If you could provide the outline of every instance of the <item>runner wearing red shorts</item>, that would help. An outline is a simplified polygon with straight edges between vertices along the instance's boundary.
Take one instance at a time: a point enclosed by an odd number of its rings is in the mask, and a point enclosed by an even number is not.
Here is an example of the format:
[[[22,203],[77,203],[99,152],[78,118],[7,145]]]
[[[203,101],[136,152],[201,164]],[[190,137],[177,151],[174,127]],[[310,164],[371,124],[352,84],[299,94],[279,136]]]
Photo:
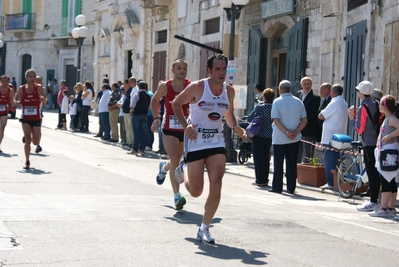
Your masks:
[[[32,69],[28,69],[25,74],[25,79],[27,80],[27,84],[20,86],[17,91],[15,95],[16,104],[18,105],[21,104],[22,108],[22,112],[20,120],[24,134],[23,140],[25,143],[24,149],[26,160],[23,169],[30,169],[30,162],[29,158],[31,149],[30,144],[38,145],[40,140],[41,134],[41,124],[42,120],[41,118],[40,109],[41,103],[45,103],[47,101],[46,97],[46,93],[44,89],[41,84],[35,83],[36,77],[36,72]]]

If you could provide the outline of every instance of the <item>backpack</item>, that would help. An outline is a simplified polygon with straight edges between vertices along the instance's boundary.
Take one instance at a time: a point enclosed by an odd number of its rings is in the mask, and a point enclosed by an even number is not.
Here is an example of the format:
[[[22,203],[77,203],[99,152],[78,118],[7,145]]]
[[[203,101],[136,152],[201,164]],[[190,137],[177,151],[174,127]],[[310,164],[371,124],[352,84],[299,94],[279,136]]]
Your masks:
[[[366,110],[369,117],[375,128],[375,132],[377,136],[378,136],[380,132],[380,128],[385,118],[385,114],[379,111],[379,106],[377,102],[377,111],[374,116],[372,116],[370,111],[368,107],[365,105],[363,105]]]

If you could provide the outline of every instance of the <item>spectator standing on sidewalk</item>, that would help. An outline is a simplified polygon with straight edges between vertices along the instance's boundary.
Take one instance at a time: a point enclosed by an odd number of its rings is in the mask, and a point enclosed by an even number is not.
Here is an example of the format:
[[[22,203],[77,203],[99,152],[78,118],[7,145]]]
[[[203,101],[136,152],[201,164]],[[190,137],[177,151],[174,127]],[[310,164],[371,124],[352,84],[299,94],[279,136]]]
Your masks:
[[[379,105],[380,111],[384,113],[385,119],[382,124],[379,137],[377,143],[377,148],[375,149],[376,167],[380,174],[381,192],[381,205],[368,215],[375,217],[389,217],[394,218],[396,215],[396,209],[395,211],[398,186],[397,182],[399,182],[398,177],[399,170],[393,171],[381,171],[380,158],[381,150],[386,149],[391,149],[398,150],[397,138],[399,135],[399,104],[393,96],[387,95],[382,98]]]
[[[127,146],[126,138],[126,134],[124,118],[124,114],[122,106],[125,98],[126,89],[125,91],[123,84],[120,88],[121,93],[121,97],[119,101],[118,100],[117,105],[119,108],[119,116],[118,118],[120,135],[121,143],[122,146]]]
[[[147,129],[147,115],[150,104],[151,98],[147,93],[148,87],[147,83],[142,81],[138,83],[139,91],[132,96],[131,107],[133,111],[133,115],[132,119],[134,136],[134,144],[132,150],[133,150],[131,154],[139,152],[143,154],[145,149],[147,145],[147,136],[148,138]]]
[[[285,158],[286,166],[287,190],[288,194],[294,194],[296,188],[297,170],[297,160],[301,137],[301,132],[304,128],[307,122],[306,112],[305,107],[302,101],[292,95],[292,88],[291,83],[287,80],[282,80],[279,85],[279,92],[280,96],[274,100],[272,110],[271,116],[274,122],[272,126],[273,130],[272,140],[274,156],[274,172],[271,192],[281,194],[283,187],[283,164]]]
[[[124,101],[122,105],[122,107],[124,115],[124,121],[126,136],[126,142],[130,149],[131,149],[128,153],[132,152],[133,140],[133,139],[132,117],[130,113],[130,104],[132,88],[129,85],[129,80],[127,79],[125,80],[124,81],[124,88],[126,91]]]
[[[269,181],[270,161],[270,151],[272,143],[272,135],[273,131],[272,126],[273,121],[271,117],[272,104],[274,99],[275,93],[273,89],[269,88],[262,91],[262,98],[249,115],[248,115],[247,119],[250,123],[256,115],[262,117],[261,124],[260,133],[252,138],[252,147],[253,157],[255,172],[255,182],[254,184],[260,187],[264,187],[268,186]]]
[[[63,95],[63,98],[61,104],[61,119],[63,127],[62,126],[61,130],[67,130],[67,123],[66,114],[68,114],[69,110],[68,92],[69,91],[66,90],[62,91]]]
[[[110,142],[119,142],[118,122],[119,112],[120,114],[120,109],[117,105],[117,104],[120,99],[121,98],[120,93],[118,90],[119,86],[118,83],[112,83],[111,88],[112,92],[108,103],[109,117],[109,121],[111,129],[111,137]]]
[[[54,89],[52,97],[53,101],[54,109],[58,109],[59,107],[58,102],[57,104],[57,99],[60,89],[60,85],[57,80],[58,79],[53,79],[53,91]]]
[[[75,97],[74,95],[70,95],[69,98],[70,104],[69,102],[69,107],[70,123],[69,128],[71,132],[76,132],[77,128],[74,123],[75,119],[75,116],[77,116],[77,104],[78,103],[74,102]]]
[[[86,81],[84,85],[84,88],[82,94],[82,108],[81,117],[83,130],[82,128],[81,132],[84,133],[88,133],[89,131],[89,113],[91,109],[90,104],[92,100],[95,96],[95,94],[93,86],[90,82]]]
[[[111,93],[110,88],[108,84],[104,83],[101,87],[102,95],[100,99],[99,98],[98,109],[98,113],[103,125],[103,132],[97,134],[101,135],[103,140],[106,141],[110,141],[110,129],[109,114],[108,105],[111,95]]]
[[[376,120],[379,115],[379,110],[378,103],[373,100],[370,95],[374,93],[374,87],[372,83],[368,81],[362,81],[355,88],[357,95],[361,101],[361,105],[356,111],[354,106],[351,106],[348,110],[349,118],[353,127],[357,133],[361,136],[364,155],[364,162],[369,182],[370,200],[356,207],[359,211],[372,212],[378,207],[378,202],[380,187],[380,183],[379,174],[375,166],[375,158],[374,151],[376,147],[378,126]],[[371,117],[367,114],[371,114],[374,118]]]
[[[63,96],[64,96],[63,91],[68,91],[68,88],[66,86],[66,81],[61,79],[60,84],[61,87],[58,93],[57,99],[57,103],[59,108],[59,112],[57,128],[59,129],[63,127],[62,120],[61,112],[61,108]]]
[[[330,95],[332,99],[328,105],[321,111],[318,117],[320,120],[324,120],[322,132],[322,136],[321,141],[324,147],[331,148],[332,134],[346,134],[347,130],[348,119],[346,115],[348,107],[346,101],[342,98],[343,91],[343,87],[338,84],[334,84],[331,89]],[[335,170],[340,156],[339,152],[326,149],[324,151],[325,174],[326,174],[327,183],[320,188],[323,189],[333,189],[334,185],[333,175],[330,170]]]
[[[301,132],[301,139],[305,140],[312,143],[315,143],[316,137],[318,118],[318,111],[320,104],[320,97],[315,94],[312,88],[313,83],[311,77],[305,77],[301,79],[301,84],[302,90],[299,91],[294,95],[299,98],[304,104],[307,116],[307,122],[305,128]],[[314,147],[310,143],[301,142],[299,147],[298,156],[297,162],[308,162],[313,156]]]
[[[46,93],[48,101],[46,109],[51,110],[53,109],[53,100],[54,88],[53,81],[49,77],[46,88]]]
[[[331,98],[330,94],[332,85],[329,83],[324,83],[320,86],[319,91],[319,93],[322,99],[321,102],[318,112],[318,117],[320,113],[320,112],[327,107],[331,100]],[[320,143],[321,141],[322,131],[324,120],[318,118],[316,134],[316,142]]]

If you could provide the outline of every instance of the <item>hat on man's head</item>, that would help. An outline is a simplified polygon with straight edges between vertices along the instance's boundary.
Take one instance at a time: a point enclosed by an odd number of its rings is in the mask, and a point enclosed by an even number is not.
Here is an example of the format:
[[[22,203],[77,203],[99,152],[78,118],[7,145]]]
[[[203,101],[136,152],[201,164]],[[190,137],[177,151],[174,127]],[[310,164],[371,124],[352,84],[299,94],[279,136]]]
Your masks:
[[[383,96],[383,92],[379,89],[377,89],[375,88],[373,93],[371,94],[371,98],[372,97],[377,100],[380,101]]]
[[[358,90],[363,94],[366,95],[371,95],[374,91],[374,87],[372,83],[368,81],[361,81],[358,86],[354,87]]]

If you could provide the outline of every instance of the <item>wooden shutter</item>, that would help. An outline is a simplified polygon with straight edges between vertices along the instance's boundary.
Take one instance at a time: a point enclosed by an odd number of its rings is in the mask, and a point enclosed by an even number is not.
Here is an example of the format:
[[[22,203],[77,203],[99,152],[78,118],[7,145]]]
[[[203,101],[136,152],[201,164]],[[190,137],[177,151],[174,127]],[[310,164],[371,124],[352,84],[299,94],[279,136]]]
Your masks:
[[[153,61],[152,90],[154,92],[155,92],[158,86],[159,81],[164,80],[166,80],[166,70],[167,64],[166,60],[167,56],[166,51],[160,51],[154,53]]]
[[[62,7],[61,30],[61,36],[66,36],[68,33],[68,0],[62,0]]]

